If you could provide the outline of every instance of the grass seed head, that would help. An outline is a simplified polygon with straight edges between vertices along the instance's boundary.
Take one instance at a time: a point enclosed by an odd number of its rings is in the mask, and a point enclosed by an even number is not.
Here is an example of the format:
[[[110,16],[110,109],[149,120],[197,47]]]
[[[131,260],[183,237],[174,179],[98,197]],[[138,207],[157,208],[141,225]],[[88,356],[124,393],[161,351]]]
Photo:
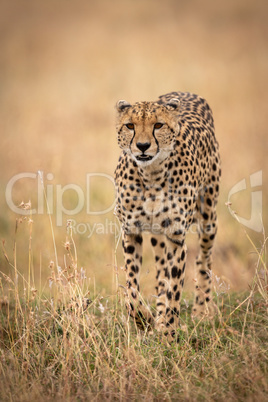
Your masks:
[[[68,242],[67,240],[64,244],[65,249],[69,252],[71,248],[69,240]]]

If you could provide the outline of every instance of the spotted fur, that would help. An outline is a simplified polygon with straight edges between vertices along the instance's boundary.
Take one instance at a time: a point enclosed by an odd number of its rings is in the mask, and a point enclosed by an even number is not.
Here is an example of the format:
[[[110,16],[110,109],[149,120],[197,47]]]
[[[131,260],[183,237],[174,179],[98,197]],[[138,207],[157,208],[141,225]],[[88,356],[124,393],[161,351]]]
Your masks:
[[[193,308],[193,315],[203,315],[212,313],[211,290],[211,252],[217,230],[216,206],[219,192],[219,184],[221,172],[218,142],[215,137],[212,112],[206,100],[194,94],[178,92],[173,92],[162,96],[155,102],[138,102],[132,105],[125,101],[118,101],[117,106],[117,124],[118,144],[123,149],[115,173],[116,195],[116,204],[115,213],[122,224],[123,232],[123,244],[127,282],[127,293],[129,312],[139,325],[153,325],[160,331],[164,331],[172,338],[179,323],[180,302],[183,287],[187,251],[185,241],[186,234],[193,222],[197,223],[200,247],[200,251],[196,261],[196,279],[195,302]],[[155,253],[157,304],[157,314],[155,318],[140,299],[139,276],[142,260],[142,232],[151,232],[151,243]]]

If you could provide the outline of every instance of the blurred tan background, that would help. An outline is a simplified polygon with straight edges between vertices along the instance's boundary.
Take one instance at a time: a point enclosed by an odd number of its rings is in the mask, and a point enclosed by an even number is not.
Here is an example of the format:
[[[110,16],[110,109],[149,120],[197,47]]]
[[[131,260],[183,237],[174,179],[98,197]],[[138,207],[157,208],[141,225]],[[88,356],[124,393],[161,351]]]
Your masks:
[[[56,185],[61,191],[68,183],[80,186],[92,211],[107,209],[113,203],[113,187],[107,178],[92,177],[89,196],[86,183],[87,174],[98,173],[112,176],[120,152],[116,142],[114,123],[114,104],[119,99],[136,100],[154,100],[161,94],[178,90],[193,92],[205,97],[213,108],[217,136],[221,147],[223,177],[218,211],[220,227],[214,254],[215,270],[224,286],[229,283],[232,289],[247,289],[255,270],[258,257],[244,232],[244,228],[231,216],[225,203],[229,192],[236,183],[245,178],[248,189],[232,197],[233,207],[239,215],[249,220],[251,207],[250,175],[261,170],[263,183],[256,189],[263,192],[263,221],[265,227],[267,220],[267,178],[268,32],[268,3],[264,0],[191,1],[167,0],[63,1],[63,0],[1,1],[0,10],[0,122],[1,141],[0,152],[1,170],[0,229],[10,261],[14,260],[13,252],[15,239],[18,268],[23,275],[28,269],[30,225],[25,221],[20,224],[15,238],[15,221],[19,216],[10,209],[5,198],[6,185],[14,175],[26,172],[36,174],[39,170],[44,172],[44,187],[50,186],[54,208],[53,220],[59,264],[64,265],[67,218],[73,218],[74,238],[78,253],[78,267],[82,266],[98,290],[104,294],[116,291],[114,265],[122,266],[121,242],[117,249],[117,239],[113,232],[116,222],[112,212],[94,216],[87,214],[86,206],[75,216],[63,215],[63,224],[57,228],[57,208]],[[49,261],[55,259],[50,223],[47,214],[33,215],[33,227],[30,263],[35,275],[36,286],[46,286],[49,274]],[[38,208],[37,180],[26,178],[16,182],[12,189],[12,198],[15,205],[31,200],[33,208]],[[142,283],[147,295],[154,293],[151,283],[154,273],[150,249],[145,241],[145,265],[142,275]],[[193,235],[189,238],[189,259],[186,289],[191,287],[193,275],[191,267],[198,246]],[[77,206],[78,198],[73,190],[65,190],[63,198],[64,207],[71,210]],[[245,229],[258,249],[262,248],[264,234]],[[1,271],[12,272],[2,253],[0,259]],[[124,285],[124,273],[120,270],[119,280]]]

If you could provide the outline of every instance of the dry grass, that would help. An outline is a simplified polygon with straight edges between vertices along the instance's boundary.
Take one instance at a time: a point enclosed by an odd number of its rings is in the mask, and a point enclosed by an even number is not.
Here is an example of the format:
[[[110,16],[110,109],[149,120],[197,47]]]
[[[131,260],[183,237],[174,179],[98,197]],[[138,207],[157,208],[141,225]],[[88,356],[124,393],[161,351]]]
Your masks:
[[[79,0],[75,2],[31,0],[27,2],[3,0],[0,6],[0,87],[1,174],[0,179],[0,228],[5,251],[0,254],[1,290],[1,389],[3,400],[51,399],[94,399],[205,400],[263,400],[266,392],[265,317],[267,295],[264,283],[266,271],[263,234],[245,230],[229,213],[225,204],[231,187],[243,178],[247,180],[247,190],[233,198],[233,207],[241,217],[249,218],[251,190],[248,176],[259,170],[263,171],[263,202],[263,223],[267,226],[267,133],[266,111],[268,87],[267,75],[268,3],[264,0],[244,0],[217,2],[210,0],[185,2],[173,0],[161,1],[102,0],[98,2]],[[63,215],[62,226],[56,226],[57,197],[55,190],[71,183],[78,185],[86,195],[86,175],[91,172],[112,175],[119,154],[114,127],[114,104],[118,99],[149,100],[175,89],[202,94],[212,106],[222,156],[223,176],[218,210],[219,230],[214,254],[215,296],[222,315],[213,325],[191,323],[188,304],[188,293],[193,285],[192,265],[197,251],[195,235],[189,238],[189,255],[182,320],[181,343],[170,347],[155,334],[143,337],[127,322],[117,284],[124,284],[123,259],[114,228],[117,223],[112,212],[97,216],[88,215],[85,207],[75,216]],[[48,215],[44,197],[44,213],[25,217],[10,211],[4,196],[8,181],[17,173],[44,171],[44,191],[53,191],[53,213]],[[91,183],[90,200],[92,210],[106,209],[114,200],[113,186],[107,181],[94,178]],[[25,179],[17,182],[13,189],[13,201],[17,205],[30,200],[33,208],[38,208],[37,180]],[[150,250],[145,238],[145,263],[141,278],[143,295],[152,304],[154,271]],[[86,296],[94,301],[86,310],[68,307],[72,298],[81,301]],[[73,209],[78,201],[73,191],[66,191],[62,201],[66,209]],[[69,218],[74,219],[71,239],[65,228]]]
[[[215,320],[210,322],[202,320],[194,322],[191,318],[191,304],[183,294],[180,328],[176,331],[180,342],[169,345],[165,337],[154,331],[149,333],[139,331],[127,317],[122,296],[119,291],[107,297],[98,294],[77,259],[77,252],[70,226],[69,234],[65,242],[64,268],[60,269],[54,262],[50,262],[49,292],[39,292],[36,288],[30,266],[28,275],[22,276],[16,265],[19,256],[14,253],[14,265],[4,250],[5,257],[14,273],[13,278],[1,273],[0,286],[0,345],[0,401],[55,400],[147,400],[151,401],[170,400],[211,401],[216,400],[245,401],[265,400],[268,391],[267,338],[268,274],[263,254],[258,253],[258,262],[254,279],[249,292],[242,294],[228,294],[222,282],[216,281],[214,302],[218,305],[219,313]],[[31,259],[31,236],[29,242],[29,262]],[[118,276],[115,270],[114,281],[118,286]]]

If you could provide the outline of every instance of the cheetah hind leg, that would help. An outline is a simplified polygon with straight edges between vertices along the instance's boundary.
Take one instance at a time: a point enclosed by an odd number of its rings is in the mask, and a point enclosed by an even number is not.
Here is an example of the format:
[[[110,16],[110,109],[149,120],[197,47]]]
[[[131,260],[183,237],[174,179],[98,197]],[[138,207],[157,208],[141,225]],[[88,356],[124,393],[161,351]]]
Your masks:
[[[192,318],[201,318],[203,317],[209,319],[214,317],[218,310],[216,305],[213,301],[211,295],[209,294],[211,291],[210,287],[212,282],[211,275],[212,272],[210,266],[207,262],[199,260],[201,259],[198,256],[196,263],[197,278],[197,282],[195,292],[195,299],[194,304],[192,310]]]
[[[212,318],[217,312],[217,307],[212,299],[212,272],[211,268],[212,262],[211,257],[211,253],[217,229],[217,218],[215,208],[208,208],[205,195],[204,199],[204,203],[199,210],[199,226],[198,230],[200,247],[200,252],[196,262],[196,278],[195,299],[192,311],[192,317],[195,318],[203,318],[201,317]]]

